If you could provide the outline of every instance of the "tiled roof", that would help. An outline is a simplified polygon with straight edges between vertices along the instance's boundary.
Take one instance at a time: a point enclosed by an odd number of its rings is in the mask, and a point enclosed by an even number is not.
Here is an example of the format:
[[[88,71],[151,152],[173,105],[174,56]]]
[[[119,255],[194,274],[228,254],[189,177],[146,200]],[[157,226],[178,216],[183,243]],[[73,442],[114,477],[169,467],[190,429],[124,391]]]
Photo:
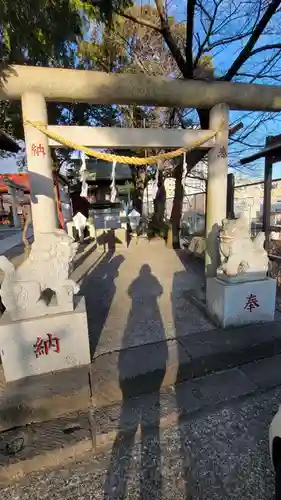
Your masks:
[[[24,191],[29,193],[30,191],[30,184],[29,175],[26,171],[26,173],[6,174],[0,174],[0,193],[3,193],[8,191],[8,187],[4,179],[8,179],[19,186],[20,187],[24,187]],[[68,181],[63,176],[59,174],[58,178],[61,184],[66,185],[68,185]]]
[[[30,186],[29,177],[28,173],[19,173],[15,174],[0,174],[0,192],[6,192],[8,191],[8,187],[6,183],[4,181],[5,178],[20,186],[24,186],[25,190],[25,191],[29,192],[30,190]]]

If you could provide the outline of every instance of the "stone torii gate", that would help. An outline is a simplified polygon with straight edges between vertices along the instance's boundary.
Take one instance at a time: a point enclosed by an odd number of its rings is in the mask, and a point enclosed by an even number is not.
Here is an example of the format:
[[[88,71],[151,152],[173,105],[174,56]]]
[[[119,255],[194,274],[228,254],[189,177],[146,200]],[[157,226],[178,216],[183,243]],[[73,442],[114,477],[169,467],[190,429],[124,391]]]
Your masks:
[[[228,160],[228,116],[229,106],[235,109],[281,109],[281,91],[279,87],[179,80],[138,75],[109,75],[97,72],[21,66],[16,66],[7,71],[0,92],[0,98],[11,100],[21,99],[28,169],[30,175],[32,212],[35,238],[29,258],[17,269],[4,257],[0,255],[0,267],[6,272],[1,291],[2,300],[6,308],[6,321],[0,325],[0,335],[2,358],[6,380],[13,380],[26,376],[90,363],[86,310],[83,297],[76,304],[74,298],[80,288],[70,279],[71,263],[78,246],[63,231],[57,229],[57,208],[53,184],[51,147],[57,147],[61,143],[48,138],[47,132],[56,132],[63,142],[63,137],[81,146],[126,148],[139,147],[155,147],[167,149],[188,148],[201,140],[200,146],[208,150],[208,176],[206,238],[207,242],[206,261],[206,275],[211,278],[215,277],[219,261],[217,239],[219,227],[226,216],[226,203]],[[46,101],[65,102],[87,102],[109,104],[135,104],[205,108],[210,110],[209,130],[173,130],[76,127],[56,127],[48,124]],[[21,328],[21,340],[24,346],[24,356],[18,352],[18,358],[24,360],[15,367],[8,362],[15,356],[19,323]],[[56,293],[56,304],[52,303],[43,295],[49,288]],[[79,330],[79,353],[76,348],[77,332]],[[48,353],[55,350],[56,356],[49,358]]]
[[[66,139],[71,140],[80,145],[102,148],[112,147],[117,148],[156,147],[163,148],[188,148],[195,142],[205,137],[211,137],[201,147],[209,151],[208,158],[209,167],[208,172],[207,209],[206,236],[207,241],[206,264],[206,272],[208,276],[214,276],[218,265],[218,256],[216,240],[219,225],[226,216],[226,202],[228,159],[228,106],[224,104],[215,105],[210,113],[210,130],[176,130],[103,128],[68,126],[48,126],[46,101],[43,95],[36,92],[26,92],[21,96],[28,170],[30,175],[32,198],[31,196],[33,223],[35,238],[37,233],[49,233],[54,231],[57,226],[57,208],[53,189],[52,160],[49,147],[60,147],[60,143],[51,139],[45,134],[31,125],[29,121],[46,125],[47,130],[53,132]],[[215,131],[220,128],[219,132],[213,137]]]
[[[22,100],[23,118],[44,123],[47,127],[47,114],[45,101],[70,102],[89,102],[99,104],[130,104],[200,108],[211,110],[209,127],[210,131],[217,129],[223,118],[224,124],[209,152],[209,163],[207,205],[207,220],[206,237],[207,241],[206,264],[207,275],[213,276],[217,265],[217,255],[214,243],[216,235],[216,229],[226,214],[228,118],[228,105],[231,109],[252,110],[264,110],[281,111],[281,87],[227,82],[211,82],[176,79],[164,77],[153,77],[142,74],[107,74],[102,72],[23,66],[13,66],[2,70],[2,84],[0,90],[0,98],[10,100]],[[32,202],[33,218],[35,231],[52,231],[56,225],[56,208],[53,195],[49,146],[55,145],[41,132],[30,125],[24,124],[28,166],[31,177],[31,188],[34,195]],[[96,129],[90,129],[92,134],[84,138],[85,128],[72,128],[71,130],[59,129],[61,135],[66,134],[68,138],[72,136],[78,142],[100,147],[134,146],[134,138],[139,137],[139,145],[146,147],[152,145],[151,138],[160,133],[162,137],[154,145],[161,147],[187,147],[188,141],[187,136],[180,136],[169,144],[169,138],[183,131],[133,131],[113,129],[104,129],[100,132]],[[32,153],[32,146],[41,143],[45,153],[40,158],[40,172],[38,168],[38,157]],[[186,131],[191,143],[195,138],[194,131]],[[131,142],[121,138],[122,133],[130,138]],[[45,214],[49,214],[48,221]]]

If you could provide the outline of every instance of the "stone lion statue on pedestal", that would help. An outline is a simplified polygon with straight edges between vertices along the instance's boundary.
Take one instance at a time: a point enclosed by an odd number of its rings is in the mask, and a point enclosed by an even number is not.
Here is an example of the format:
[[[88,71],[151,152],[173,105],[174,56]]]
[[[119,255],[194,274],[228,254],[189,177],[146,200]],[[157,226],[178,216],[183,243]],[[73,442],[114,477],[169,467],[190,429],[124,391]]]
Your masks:
[[[260,277],[266,277],[269,259],[267,253],[264,248],[265,235],[262,231],[252,240],[249,230],[249,222],[243,214],[238,219],[232,220],[224,219],[219,235],[219,246],[221,258],[221,265],[218,270],[218,277],[222,276],[233,277],[245,274],[249,280],[257,274]]]
[[[69,278],[71,271],[71,264],[78,248],[78,244],[62,230],[59,229],[51,233],[37,233],[28,258],[17,269],[5,256],[0,256],[0,268],[4,271],[5,275],[0,292],[2,301],[12,320],[40,316],[57,312],[65,312],[73,310],[73,295],[79,292],[79,286]],[[55,307],[49,307],[44,298],[44,291],[50,290],[56,294],[56,303]]]

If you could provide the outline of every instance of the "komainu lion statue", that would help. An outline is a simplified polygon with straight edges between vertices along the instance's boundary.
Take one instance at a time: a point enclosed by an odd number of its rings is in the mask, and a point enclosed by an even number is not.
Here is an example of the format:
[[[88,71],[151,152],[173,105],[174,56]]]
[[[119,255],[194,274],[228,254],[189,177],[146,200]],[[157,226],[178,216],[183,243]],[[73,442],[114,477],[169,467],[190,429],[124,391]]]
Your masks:
[[[0,291],[2,301],[12,320],[45,315],[49,314],[52,308],[45,302],[43,292],[47,290],[53,291],[56,295],[56,306],[62,312],[73,310],[73,295],[79,291],[79,286],[73,281],[68,278],[71,272],[71,264],[77,251],[78,244],[62,230],[57,230],[52,233],[42,233],[36,234],[36,240],[32,245],[30,253],[27,259],[17,269],[5,256],[0,256],[0,268],[4,271],[5,275]]]
[[[265,235],[262,231],[252,240],[249,231],[249,223],[246,217],[242,214],[237,220],[224,220],[219,235],[219,240],[221,260],[221,265],[218,271],[218,275],[223,274],[227,276],[232,277],[243,274],[257,274],[265,277],[268,270],[268,255],[264,248]]]

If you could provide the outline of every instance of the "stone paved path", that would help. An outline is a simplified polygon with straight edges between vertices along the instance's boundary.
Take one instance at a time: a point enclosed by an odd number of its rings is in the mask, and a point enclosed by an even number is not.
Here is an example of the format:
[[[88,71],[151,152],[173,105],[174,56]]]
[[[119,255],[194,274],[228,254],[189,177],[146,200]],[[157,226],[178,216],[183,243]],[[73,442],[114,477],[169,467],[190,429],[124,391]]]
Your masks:
[[[134,244],[127,249],[119,250],[114,253],[92,254],[84,266],[89,269],[89,260],[94,262],[84,277],[80,268],[82,287],[81,292],[86,295],[91,347],[93,356],[106,352],[171,338],[213,328],[212,324],[187,300],[186,292],[191,289],[197,288],[203,285],[203,267],[201,262],[197,264],[190,260],[184,250],[177,252],[167,249],[162,241],[157,241],[150,243],[146,240],[140,240],[138,244]]]

